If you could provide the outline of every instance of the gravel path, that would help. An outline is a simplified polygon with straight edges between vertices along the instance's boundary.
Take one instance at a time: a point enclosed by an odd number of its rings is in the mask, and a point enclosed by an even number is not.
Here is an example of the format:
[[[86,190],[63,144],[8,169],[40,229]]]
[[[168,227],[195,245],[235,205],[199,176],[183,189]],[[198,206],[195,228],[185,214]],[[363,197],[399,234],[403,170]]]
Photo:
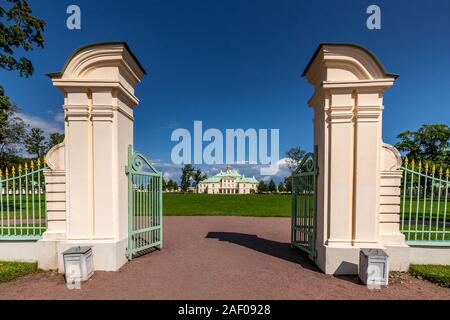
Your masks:
[[[357,277],[336,277],[322,274],[303,254],[289,249],[290,218],[209,217],[165,217],[165,248],[161,251],[157,251],[132,261],[126,265],[118,272],[96,272],[92,279],[82,285],[81,290],[68,290],[61,275],[49,271],[25,277],[16,281],[0,285],[0,299],[450,299],[450,290],[436,286],[428,282],[416,279],[404,274],[393,279],[389,287],[379,290],[370,290],[358,283]]]

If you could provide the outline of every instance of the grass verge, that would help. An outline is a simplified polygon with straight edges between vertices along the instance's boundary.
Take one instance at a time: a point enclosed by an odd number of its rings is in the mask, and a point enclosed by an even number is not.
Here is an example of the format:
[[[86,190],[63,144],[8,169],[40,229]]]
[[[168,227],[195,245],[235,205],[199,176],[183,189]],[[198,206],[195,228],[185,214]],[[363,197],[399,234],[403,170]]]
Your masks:
[[[169,194],[165,193],[163,197],[164,215],[169,216],[242,216],[265,217],[291,217],[291,196],[278,194],[268,195],[261,195],[257,194],[251,195],[222,195],[200,194]]]
[[[26,275],[38,272],[39,271],[37,263],[29,263],[7,262],[0,262],[0,283],[11,281]]]
[[[416,277],[424,279],[443,287],[450,288],[450,265],[411,265],[409,270],[410,274]]]

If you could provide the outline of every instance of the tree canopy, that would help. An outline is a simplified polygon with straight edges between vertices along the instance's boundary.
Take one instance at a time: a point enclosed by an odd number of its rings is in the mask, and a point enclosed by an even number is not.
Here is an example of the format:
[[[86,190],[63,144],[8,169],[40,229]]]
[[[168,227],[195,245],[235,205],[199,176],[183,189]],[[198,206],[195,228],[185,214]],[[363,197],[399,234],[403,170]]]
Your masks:
[[[285,187],[287,192],[292,192],[292,176],[288,176],[290,177],[285,177],[284,182]]]
[[[0,68],[8,70],[17,70],[20,76],[28,77],[32,75],[34,71],[32,63],[29,59],[24,56],[16,57],[17,51],[22,52],[27,52],[31,50],[35,47],[43,48],[44,44],[44,39],[42,34],[44,30],[45,22],[41,19],[34,17],[31,8],[26,0],[3,0],[0,4]]]
[[[65,137],[66,136],[62,133],[51,133],[49,137],[47,149],[50,150],[52,147],[57,145],[63,142]]]
[[[182,171],[180,187],[183,192],[187,192],[189,189],[191,185],[192,176],[194,171],[194,169],[192,165],[191,164],[187,164],[183,166]]]
[[[177,183],[171,179],[167,182],[166,187],[164,190],[173,191],[177,191],[178,187]]]
[[[193,187],[197,187],[199,183],[207,178],[207,175],[199,168],[194,168],[191,164],[187,164],[182,167],[182,172],[180,181],[180,185],[181,191],[186,192],[188,191],[191,186]]]
[[[207,178],[207,175],[203,173],[201,169],[199,168],[197,168],[193,170],[192,177],[193,185],[194,187],[198,186],[199,183]]]
[[[281,193],[286,192],[286,186],[284,182],[280,182],[278,185],[278,191],[281,192]]]
[[[9,98],[5,94],[3,87],[0,86],[0,164],[3,165],[10,162],[11,155],[14,155],[20,151],[20,147],[26,134],[26,124],[21,118],[17,116],[17,106],[11,102]]]
[[[276,192],[277,190],[277,188],[275,182],[271,179],[269,183],[267,188],[269,192]]]
[[[401,140],[394,146],[407,157],[411,159],[415,159],[425,161],[430,161],[439,164],[450,165],[450,127],[446,124],[427,124],[429,125],[424,125],[416,131],[406,131],[400,134],[396,137]]]
[[[290,170],[293,171],[298,167],[302,159],[303,159],[307,152],[303,149],[300,147],[293,147],[288,151],[286,152],[286,156],[287,164]]]
[[[34,16],[31,8],[27,0],[0,0],[0,69],[4,69],[10,71],[17,71],[20,77],[30,77],[34,71],[33,63],[24,55],[35,48],[44,48],[44,42],[43,33],[45,25],[44,21]],[[43,130],[36,128],[29,129],[28,125],[20,118],[18,107],[14,104],[6,94],[4,88],[0,85],[0,168],[19,164],[25,160],[23,157],[24,151],[35,157],[42,157],[50,148],[64,140],[64,134],[58,133],[53,133],[47,138],[44,134]]]
[[[258,193],[262,193],[267,191],[268,189],[268,187],[265,182],[261,180],[258,184],[257,187],[257,189]]]
[[[46,153],[48,144],[46,142],[46,138],[45,138],[43,130],[39,128],[32,128],[25,138],[25,145],[27,152],[31,155],[35,156],[35,158],[41,158]]]

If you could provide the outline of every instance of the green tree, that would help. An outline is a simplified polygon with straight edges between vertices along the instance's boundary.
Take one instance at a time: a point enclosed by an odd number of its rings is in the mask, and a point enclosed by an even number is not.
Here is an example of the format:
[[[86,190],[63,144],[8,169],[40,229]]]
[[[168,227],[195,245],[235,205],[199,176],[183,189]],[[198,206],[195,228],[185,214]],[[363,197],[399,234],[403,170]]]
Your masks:
[[[4,0],[0,2],[0,68],[10,71],[17,70],[21,77],[28,77],[32,75],[34,70],[31,61],[23,56],[17,57],[16,52],[24,53],[31,50],[35,47],[43,48],[44,42],[42,35],[45,23],[43,20],[36,18],[32,15],[32,11],[26,0]],[[25,137],[26,129],[26,125],[17,115],[17,106],[11,102],[5,93],[4,89],[0,84],[0,163],[3,168],[12,164],[20,159],[16,154]]]
[[[48,143],[47,147],[47,151],[51,149],[53,147],[63,142],[65,137],[66,136],[62,133],[53,133],[51,134],[50,134]]]
[[[3,87],[0,86],[0,162],[2,166],[9,166],[12,159],[19,150],[22,143],[26,135],[26,125],[23,120],[18,117],[17,113],[18,109],[16,105],[10,101],[10,100],[5,94]]]
[[[430,124],[428,125],[424,125],[416,131],[406,131],[400,134],[396,137],[401,140],[394,146],[406,156],[411,159],[426,161],[430,161],[439,164],[450,165],[450,127],[446,124]]]
[[[267,191],[267,186],[265,182],[264,181],[260,181],[257,187],[257,189],[258,193],[262,193]]]
[[[271,179],[268,185],[268,191],[272,193],[277,192],[277,189],[274,181]]]
[[[167,181],[167,185],[166,187],[168,191],[172,191],[173,189],[173,180],[171,179],[169,179],[168,183]]]
[[[177,182],[175,180],[173,183],[173,189],[174,191],[178,191],[179,187]]]
[[[47,145],[43,130],[39,128],[32,128],[29,133],[25,139],[25,146],[28,153],[35,156],[37,158],[41,158],[45,153]]]
[[[194,171],[194,169],[191,164],[187,164],[183,166],[182,171],[180,187],[183,192],[187,192],[189,189],[191,185],[192,176]]]
[[[32,51],[35,46],[43,49],[44,41],[42,34],[46,22],[33,16],[31,8],[26,0],[4,0],[0,2],[0,68],[8,70],[17,70],[20,76],[28,77],[33,74],[34,69],[31,61],[24,56],[18,57],[15,55],[15,51],[24,52]]]
[[[286,190],[286,192],[292,193],[290,192],[292,192],[292,176],[288,176],[290,177],[285,177],[284,182]]]
[[[197,168],[193,170],[192,177],[193,185],[194,187],[198,186],[199,183],[207,178],[207,175],[203,173],[201,169],[199,168]]]
[[[278,191],[281,193],[286,192],[286,186],[284,182],[280,182],[278,186]]]
[[[290,170],[293,171],[298,167],[301,161],[307,153],[305,150],[299,147],[293,147],[288,151],[286,152],[286,156],[287,164]]]
[[[162,180],[162,190],[163,192],[167,190],[167,183],[165,179],[163,177]]]

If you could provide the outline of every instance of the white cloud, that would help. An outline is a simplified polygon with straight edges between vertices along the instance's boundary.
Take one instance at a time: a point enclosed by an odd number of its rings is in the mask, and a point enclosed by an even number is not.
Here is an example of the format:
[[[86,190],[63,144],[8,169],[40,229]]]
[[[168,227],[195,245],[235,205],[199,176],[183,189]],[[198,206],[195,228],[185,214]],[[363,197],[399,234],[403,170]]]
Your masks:
[[[63,132],[64,127],[63,125],[64,119],[64,115],[59,113],[53,115],[52,119],[49,119],[37,116],[22,113],[18,115],[21,119],[32,128],[39,128],[43,130],[45,135],[49,135],[52,133],[59,132],[59,133]]]
[[[182,165],[178,165],[171,163],[167,163],[161,160],[152,160],[153,164],[158,171],[162,172],[165,180],[167,180],[171,179],[177,181],[178,181],[181,175],[181,171]]]
[[[54,115],[53,119],[57,122],[60,123],[64,123],[64,113],[62,112],[61,112],[54,114]]]

